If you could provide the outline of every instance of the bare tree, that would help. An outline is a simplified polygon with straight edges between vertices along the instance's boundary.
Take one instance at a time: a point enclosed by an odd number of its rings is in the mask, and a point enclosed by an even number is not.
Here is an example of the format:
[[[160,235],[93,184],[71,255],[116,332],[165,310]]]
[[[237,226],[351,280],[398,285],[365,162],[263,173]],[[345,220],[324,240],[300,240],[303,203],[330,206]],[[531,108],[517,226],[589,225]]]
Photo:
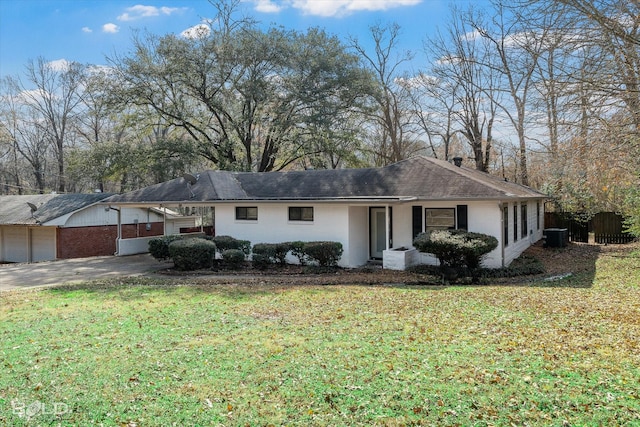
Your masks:
[[[411,102],[410,95],[407,89],[401,82],[399,69],[403,63],[408,61],[413,57],[409,51],[396,55],[400,33],[400,26],[396,23],[387,25],[377,24],[370,27],[370,32],[374,45],[373,51],[369,52],[358,39],[352,39],[351,44],[375,77],[377,88],[373,95],[373,107],[369,116],[373,124],[372,135],[372,150],[376,159],[375,163],[381,165],[393,163],[411,156],[423,148],[409,132],[411,124],[410,119]]]
[[[13,154],[12,159],[14,168],[15,184],[20,195],[28,185],[20,180],[24,178],[20,172],[18,155],[30,165],[37,192],[44,193],[47,184],[46,182],[45,173],[50,145],[50,139],[46,121],[40,116],[39,111],[28,102],[28,98],[21,89],[19,83],[15,78],[8,77],[3,80],[4,89],[2,114],[0,116],[0,125],[4,135],[9,141]]]
[[[30,60],[27,65],[27,85],[19,80],[19,87],[31,106],[40,117],[52,142],[57,162],[57,190],[64,193],[66,186],[65,167],[65,149],[72,127],[72,122],[82,96],[85,73],[85,67],[80,64],[71,62],[51,63],[41,57],[34,61]]]
[[[476,169],[487,172],[490,164],[494,122],[496,118],[497,106],[501,99],[501,93],[496,86],[496,69],[487,66],[491,52],[487,43],[474,32],[474,27],[469,23],[474,22],[475,13],[472,9],[464,13],[454,8],[451,12],[451,18],[445,35],[439,34],[425,43],[426,48],[433,58],[434,65],[431,72],[437,81],[437,87],[440,92],[433,92],[434,99],[446,97],[439,102],[440,107],[445,106],[446,122],[449,123],[452,114],[458,130],[467,140],[472,151]],[[453,133],[447,131],[447,140]]]

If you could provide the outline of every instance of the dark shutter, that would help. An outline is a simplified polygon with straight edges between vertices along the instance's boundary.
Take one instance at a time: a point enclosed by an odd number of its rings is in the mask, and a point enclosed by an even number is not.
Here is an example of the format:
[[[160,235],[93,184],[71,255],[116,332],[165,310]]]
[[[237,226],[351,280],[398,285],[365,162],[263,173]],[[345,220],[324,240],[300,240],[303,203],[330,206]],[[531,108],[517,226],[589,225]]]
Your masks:
[[[466,205],[457,205],[457,228],[459,229],[468,230],[468,206]]]
[[[422,206],[412,206],[412,234],[414,238],[420,233],[422,232],[422,221],[423,223],[422,215]]]

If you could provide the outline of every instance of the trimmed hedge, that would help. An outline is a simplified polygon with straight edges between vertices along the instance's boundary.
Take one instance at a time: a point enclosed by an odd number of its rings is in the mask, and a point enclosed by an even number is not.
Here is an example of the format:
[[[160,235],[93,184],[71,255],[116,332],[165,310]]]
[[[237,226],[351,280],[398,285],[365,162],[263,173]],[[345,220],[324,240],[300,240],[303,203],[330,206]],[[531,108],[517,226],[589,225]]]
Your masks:
[[[294,241],[289,243],[291,254],[297,258],[298,258],[299,264],[305,266],[307,261],[306,256],[304,248],[306,243],[302,241]]]
[[[201,238],[189,238],[174,241],[169,244],[169,254],[174,263],[174,267],[179,270],[194,270],[206,268],[211,268],[216,252],[216,246],[212,241]]]
[[[451,280],[455,280],[460,269],[468,269],[474,281],[479,280],[479,271],[482,258],[498,246],[498,242],[496,238],[492,236],[480,233],[468,232],[464,230],[434,230],[429,232],[419,234],[414,240],[413,244],[419,251],[432,254],[436,256],[440,262],[442,274],[451,278]]]
[[[251,252],[251,242],[247,240],[242,240],[236,239],[230,236],[223,235],[221,236],[216,236],[212,239],[216,246],[217,250],[221,253],[227,250],[232,249],[236,249],[241,250],[247,257]]]
[[[227,265],[233,269],[239,269],[245,261],[245,254],[242,250],[238,249],[228,249],[222,252],[222,259]]]
[[[266,243],[258,243],[253,246],[252,251],[252,261],[255,266],[262,269],[267,267],[275,263],[275,245]]]
[[[150,239],[148,243],[149,247],[149,253],[155,258],[159,260],[165,260],[170,258],[169,249],[169,245],[173,242],[184,238],[184,236],[178,235],[167,235]]]
[[[336,266],[343,253],[343,248],[342,244],[338,242],[322,241],[317,241],[313,242],[309,242],[305,243],[303,250],[307,258],[318,263],[319,266],[328,267]]]
[[[413,244],[419,251],[432,254],[436,256],[442,265],[453,267],[465,266],[471,269],[478,268],[483,256],[489,253],[498,246],[498,242],[496,238],[492,236],[480,233],[468,232],[464,230],[435,230],[428,232],[419,234],[414,240]]]
[[[281,265],[286,265],[286,258],[291,249],[291,242],[283,242],[281,243],[259,243],[253,246],[252,253],[253,251],[253,260],[259,264],[264,265],[277,263]]]

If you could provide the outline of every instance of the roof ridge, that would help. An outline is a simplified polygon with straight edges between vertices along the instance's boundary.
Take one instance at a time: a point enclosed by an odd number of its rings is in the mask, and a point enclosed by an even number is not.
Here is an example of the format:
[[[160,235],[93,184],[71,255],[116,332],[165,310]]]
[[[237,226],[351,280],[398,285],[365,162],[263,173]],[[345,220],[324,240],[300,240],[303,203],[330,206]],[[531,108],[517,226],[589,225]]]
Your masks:
[[[530,187],[514,182],[506,181],[502,181],[497,177],[486,172],[462,166],[458,167],[444,160],[424,156],[420,156],[439,166],[456,173],[461,176],[468,178],[478,183],[485,185],[506,195],[509,195],[506,189],[497,184],[515,185],[527,190],[533,191],[540,194],[542,197],[546,195]],[[475,174],[484,174],[481,176],[488,178],[486,181]],[[467,173],[462,173],[466,171]]]

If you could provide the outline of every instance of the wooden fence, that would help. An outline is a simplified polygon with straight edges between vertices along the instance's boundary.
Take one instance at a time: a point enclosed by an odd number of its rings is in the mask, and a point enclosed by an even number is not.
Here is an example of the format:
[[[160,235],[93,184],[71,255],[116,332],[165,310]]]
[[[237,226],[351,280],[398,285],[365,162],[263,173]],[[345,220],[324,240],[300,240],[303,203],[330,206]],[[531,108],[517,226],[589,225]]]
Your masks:
[[[608,244],[617,244],[628,243],[635,240],[634,236],[628,233],[624,232],[624,219],[621,215],[611,212],[602,212],[598,213],[589,220],[581,220],[585,215],[561,212],[545,212],[545,228],[567,228],[569,232],[569,240],[573,242],[589,242],[589,232],[594,234],[595,243]]]

